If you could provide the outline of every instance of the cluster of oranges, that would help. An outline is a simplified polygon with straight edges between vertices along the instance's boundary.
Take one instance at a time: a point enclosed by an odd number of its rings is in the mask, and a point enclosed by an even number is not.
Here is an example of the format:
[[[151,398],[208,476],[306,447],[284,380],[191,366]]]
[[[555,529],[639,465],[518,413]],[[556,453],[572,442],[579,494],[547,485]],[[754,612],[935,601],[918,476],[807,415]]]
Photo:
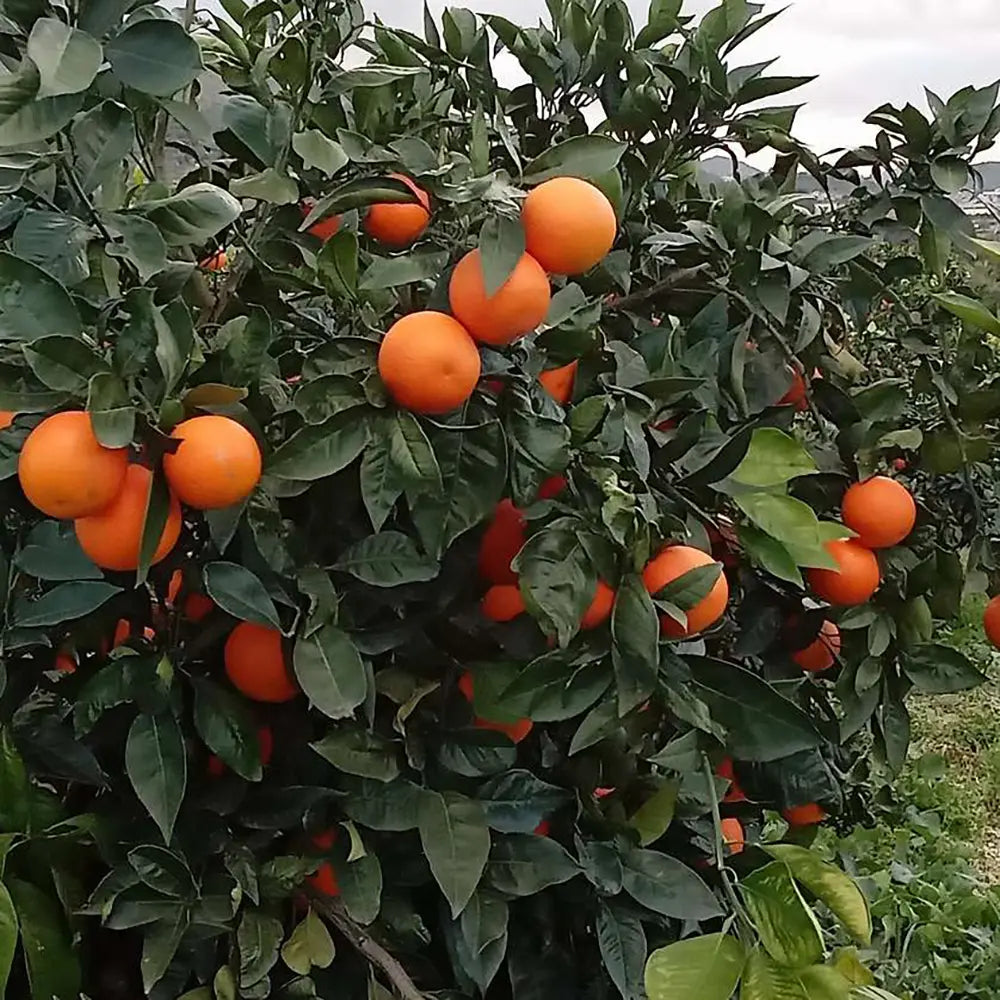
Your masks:
[[[47,417],[30,432],[19,455],[18,477],[25,496],[40,511],[52,517],[72,520],[81,548],[99,567],[120,572],[138,568],[142,533],[152,485],[152,472],[146,466],[129,461],[128,448],[105,448],[95,435],[88,412],[63,411]],[[163,459],[170,494],[169,511],[151,562],[160,562],[175,546],[182,528],[181,501],[200,511],[223,507],[242,501],[255,487],[261,475],[261,452],[254,438],[243,426],[228,417],[209,415],[186,419],[171,434],[180,443],[176,451]]]
[[[450,314],[428,310],[412,313],[395,322],[384,337],[378,355],[378,370],[391,396],[402,407],[422,414],[443,414],[460,406],[470,397],[481,376],[480,344],[495,348],[505,347],[538,327],[546,317],[551,300],[550,275],[568,276],[584,273],[600,262],[610,250],[617,235],[617,219],[611,202],[596,186],[575,177],[559,177],[542,183],[528,194],[520,212],[526,248],[502,287],[489,294],[481,252],[477,249],[466,254],[453,269],[449,284]],[[423,232],[396,220],[416,211],[430,215],[423,198],[420,205],[373,205],[365,218],[365,229],[382,242],[393,247],[406,246]],[[542,375],[542,383],[559,402],[569,401],[576,369],[576,362]],[[402,177],[421,196],[420,189]]]

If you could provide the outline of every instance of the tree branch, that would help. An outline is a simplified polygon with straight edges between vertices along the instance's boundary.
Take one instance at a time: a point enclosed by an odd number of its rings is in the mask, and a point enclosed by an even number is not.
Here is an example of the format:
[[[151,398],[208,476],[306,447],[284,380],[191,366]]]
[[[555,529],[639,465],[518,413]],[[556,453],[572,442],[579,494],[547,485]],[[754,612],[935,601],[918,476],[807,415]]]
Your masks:
[[[417,988],[401,964],[348,916],[342,904],[330,899],[313,897],[312,906],[323,916],[330,921],[356,951],[383,972],[400,1000],[426,1000],[425,996]]]
[[[657,297],[667,291],[674,290],[688,281],[698,276],[708,269],[709,264],[705,263],[696,266],[678,269],[672,272],[659,282],[647,289],[631,294],[620,299],[608,307],[608,311],[623,311],[631,309]]]

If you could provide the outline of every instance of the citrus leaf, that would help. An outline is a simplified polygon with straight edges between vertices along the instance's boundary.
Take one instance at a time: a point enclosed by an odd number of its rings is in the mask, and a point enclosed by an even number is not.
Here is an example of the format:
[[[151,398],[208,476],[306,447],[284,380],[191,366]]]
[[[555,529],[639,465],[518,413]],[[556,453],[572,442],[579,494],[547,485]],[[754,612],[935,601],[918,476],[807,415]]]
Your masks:
[[[422,847],[433,875],[448,903],[453,917],[457,916],[469,901],[482,876],[490,850],[490,836],[482,804],[453,792],[440,793],[427,791],[419,800],[418,825]]]
[[[730,1000],[743,972],[747,957],[745,949],[739,940],[729,934],[713,934],[689,938],[653,952],[647,963],[645,973],[645,985],[649,1000]]]
[[[165,843],[170,843],[173,827],[184,796],[187,778],[186,756],[183,735],[173,715],[167,711],[156,715],[138,714],[129,731],[125,753],[126,772],[138,797],[161,831]]]
[[[325,625],[310,636],[297,638],[293,653],[293,667],[298,682],[313,705],[330,718],[337,719],[348,717],[364,701],[368,690],[367,675],[358,650],[347,634],[332,625]]]
[[[244,567],[234,563],[218,561],[205,564],[203,571],[203,580],[206,593],[221,608],[238,619],[264,625],[281,631],[281,623],[274,603],[263,584],[256,576]]]

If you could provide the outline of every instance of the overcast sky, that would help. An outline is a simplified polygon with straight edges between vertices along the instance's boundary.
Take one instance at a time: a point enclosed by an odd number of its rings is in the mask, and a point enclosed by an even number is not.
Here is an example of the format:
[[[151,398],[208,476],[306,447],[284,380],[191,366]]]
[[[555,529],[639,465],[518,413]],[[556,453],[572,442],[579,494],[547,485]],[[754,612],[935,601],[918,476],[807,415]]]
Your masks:
[[[909,100],[924,110],[923,84],[945,97],[966,84],[982,86],[1000,77],[1000,0],[797,0],[776,20],[737,50],[735,65],[780,57],[770,73],[820,76],[794,99],[808,103],[799,114],[797,134],[818,152],[868,141],[872,132],[861,120],[879,104],[887,101],[900,105]],[[452,0],[452,4],[505,16],[519,24],[536,23],[546,12],[545,0]],[[423,0],[367,0],[366,5],[388,23],[420,30]],[[637,26],[645,23],[649,0],[627,0]],[[699,15],[716,5],[717,0],[686,0],[683,12]],[[497,72],[513,83],[516,68],[498,63]],[[786,5],[780,0],[766,0],[765,10],[774,11]],[[440,14],[445,0],[430,0],[431,9]]]

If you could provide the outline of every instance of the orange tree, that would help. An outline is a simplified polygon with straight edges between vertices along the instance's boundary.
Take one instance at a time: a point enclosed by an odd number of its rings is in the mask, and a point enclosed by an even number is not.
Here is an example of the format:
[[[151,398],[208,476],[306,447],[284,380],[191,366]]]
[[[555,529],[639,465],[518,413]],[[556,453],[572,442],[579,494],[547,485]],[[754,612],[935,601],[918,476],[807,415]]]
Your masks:
[[[944,196],[995,129],[994,92],[941,107],[924,149],[905,130],[829,169],[790,136],[796,108],[759,104],[804,82],[729,63],[730,52],[769,21],[755,4],[729,0],[696,23],[675,0],[656,0],[638,31],[621,0],[549,0],[552,27],[527,28],[454,8],[418,35],[368,20],[358,0],[225,5],[225,19],[88,0],[71,9],[5,4],[0,112],[0,232],[4,517],[0,973],[9,995],[103,1000],[422,996],[719,998],[814,997],[880,996],[854,953],[828,955],[803,891],[824,901],[862,945],[871,933],[866,903],[851,882],[804,847],[818,822],[863,818],[872,784],[901,766],[908,740],[907,691],[959,691],[982,680],[974,664],[930,639],[987,552],[981,523],[958,541],[978,555],[964,560],[897,481],[867,478],[899,453],[927,446],[896,381],[857,385],[851,333],[908,268],[876,263],[871,236],[908,226],[930,267],[956,217]],[[954,327],[942,343],[911,340],[943,405],[926,430],[952,436],[960,471],[978,460],[958,404],[975,341]],[[718,182],[698,173],[702,155],[775,149],[770,173]],[[795,192],[800,167],[826,188],[875,156],[881,169],[840,207]],[[515,88],[499,83],[491,65],[498,52],[525,75]],[[783,811],[793,843],[777,844],[764,809]],[[943,290],[937,302],[975,324],[983,316]]]

